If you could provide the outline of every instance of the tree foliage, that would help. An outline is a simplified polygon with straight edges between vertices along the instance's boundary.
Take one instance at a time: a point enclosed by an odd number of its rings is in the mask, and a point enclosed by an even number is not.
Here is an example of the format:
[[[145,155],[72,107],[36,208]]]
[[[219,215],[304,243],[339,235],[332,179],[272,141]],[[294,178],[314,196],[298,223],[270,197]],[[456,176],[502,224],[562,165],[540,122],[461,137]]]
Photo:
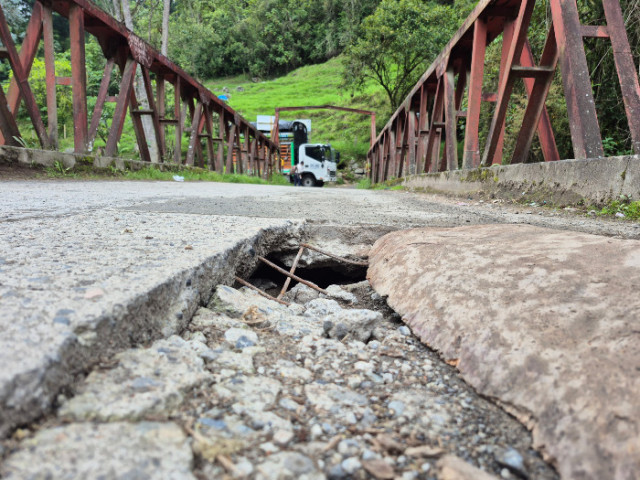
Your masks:
[[[175,10],[172,14],[170,29],[171,33],[169,55],[188,70],[201,77],[214,77],[244,73],[256,76],[273,76],[282,74],[304,65],[323,62],[341,52],[353,38],[362,19],[373,12],[380,0],[247,0],[243,1],[227,0],[184,0],[175,3]]]
[[[346,50],[344,75],[345,85],[354,90],[362,89],[371,79],[382,86],[387,94],[392,112],[398,107],[428,65],[437,55],[451,37],[458,25],[458,19],[452,7],[428,1],[416,0],[382,0],[375,12],[363,21],[357,38]]]

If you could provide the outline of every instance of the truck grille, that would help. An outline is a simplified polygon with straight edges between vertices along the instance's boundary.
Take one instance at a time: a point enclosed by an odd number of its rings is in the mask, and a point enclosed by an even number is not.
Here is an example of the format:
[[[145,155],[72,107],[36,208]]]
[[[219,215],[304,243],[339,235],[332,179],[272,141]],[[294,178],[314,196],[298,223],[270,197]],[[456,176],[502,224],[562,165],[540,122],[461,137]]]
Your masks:
[[[335,170],[333,171],[329,170],[329,174],[331,177],[336,176],[336,172]]]

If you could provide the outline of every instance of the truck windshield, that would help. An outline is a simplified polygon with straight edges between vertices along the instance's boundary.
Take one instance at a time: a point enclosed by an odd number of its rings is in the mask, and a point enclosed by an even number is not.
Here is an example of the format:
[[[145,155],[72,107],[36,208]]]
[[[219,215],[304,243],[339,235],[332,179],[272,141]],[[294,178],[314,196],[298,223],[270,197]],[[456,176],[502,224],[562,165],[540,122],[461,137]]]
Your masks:
[[[328,161],[335,162],[335,152],[333,148],[329,145],[325,145],[323,151],[324,159]]]
[[[324,152],[324,148],[323,147],[318,145],[313,145],[315,146],[306,146],[305,151],[306,155],[311,158],[318,161],[323,161]]]

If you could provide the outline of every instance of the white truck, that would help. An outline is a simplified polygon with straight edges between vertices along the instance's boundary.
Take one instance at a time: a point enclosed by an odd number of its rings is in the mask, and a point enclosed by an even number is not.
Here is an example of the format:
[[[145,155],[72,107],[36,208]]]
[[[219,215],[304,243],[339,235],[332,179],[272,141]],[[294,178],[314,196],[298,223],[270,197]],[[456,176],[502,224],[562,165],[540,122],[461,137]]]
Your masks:
[[[298,171],[301,177],[302,186],[308,187],[315,186],[321,187],[326,182],[336,182],[337,163],[339,160],[339,153],[334,150],[329,144],[314,144],[304,143],[299,146],[295,160],[297,161]],[[291,178],[292,183],[294,178]]]

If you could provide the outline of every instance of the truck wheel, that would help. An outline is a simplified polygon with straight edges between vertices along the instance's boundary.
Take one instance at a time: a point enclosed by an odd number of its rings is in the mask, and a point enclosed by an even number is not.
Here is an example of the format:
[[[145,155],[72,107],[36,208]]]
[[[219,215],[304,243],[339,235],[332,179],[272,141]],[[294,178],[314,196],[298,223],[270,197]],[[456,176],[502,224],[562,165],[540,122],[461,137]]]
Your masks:
[[[315,179],[313,175],[307,174],[303,175],[302,179],[302,183],[301,181],[303,187],[313,187],[316,183]]]

